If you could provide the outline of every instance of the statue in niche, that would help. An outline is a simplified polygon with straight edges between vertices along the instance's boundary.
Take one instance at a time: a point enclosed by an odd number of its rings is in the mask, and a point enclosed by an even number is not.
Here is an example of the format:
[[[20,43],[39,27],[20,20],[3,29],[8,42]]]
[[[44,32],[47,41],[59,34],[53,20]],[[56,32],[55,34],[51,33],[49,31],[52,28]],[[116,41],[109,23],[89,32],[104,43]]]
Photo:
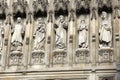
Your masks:
[[[110,47],[111,46],[112,34],[112,27],[110,22],[108,18],[108,16],[106,12],[102,12],[102,14],[101,18],[102,18],[99,30],[100,38],[99,36],[100,42],[100,47]]]
[[[35,25],[35,29],[34,36],[33,34],[34,40],[33,49],[36,50],[45,50],[45,44],[46,30],[46,25],[43,19],[42,18],[38,18],[37,23],[36,27]]]
[[[11,51],[22,51],[23,40],[23,36],[22,36],[24,33],[24,26],[22,24],[22,20],[19,16],[17,19],[17,23],[16,23],[14,28],[12,30],[12,34],[13,34],[11,38],[11,43],[12,47]]]
[[[60,17],[59,15],[59,20],[58,24],[55,24],[55,35],[56,33],[55,38],[55,48],[58,49],[65,49],[66,47],[66,39],[67,35],[66,30],[68,25],[67,24],[65,20],[65,17],[61,15]]]
[[[78,42],[79,48],[87,48],[88,44],[87,46],[87,26],[85,20],[86,19],[82,19],[80,22],[80,24],[78,26]]]
[[[0,55],[2,53],[3,47],[3,40],[4,30],[2,24],[2,22],[0,22]]]

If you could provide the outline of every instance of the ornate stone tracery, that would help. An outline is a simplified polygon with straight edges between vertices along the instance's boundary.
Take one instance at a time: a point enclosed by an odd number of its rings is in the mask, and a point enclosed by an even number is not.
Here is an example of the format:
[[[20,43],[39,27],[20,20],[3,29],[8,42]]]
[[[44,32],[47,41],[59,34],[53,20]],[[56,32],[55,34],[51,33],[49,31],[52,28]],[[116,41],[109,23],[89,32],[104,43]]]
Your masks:
[[[43,12],[47,10],[48,0],[35,0],[37,1],[33,1],[33,7],[35,12],[39,11],[39,10],[43,11]]]
[[[66,70],[65,74],[60,73],[59,78],[63,77],[65,75],[66,79],[69,77],[68,74],[75,78],[80,79],[78,78],[85,75],[85,77],[79,78],[82,80],[89,80],[91,77],[91,72],[95,79],[106,80],[114,80],[114,77],[109,77],[104,76],[98,77],[102,72],[106,74],[110,71],[112,75],[120,70],[118,66],[120,63],[119,45],[120,41],[120,30],[120,19],[119,21],[120,13],[120,9],[119,5],[120,0],[115,0],[116,2],[112,0],[30,0],[32,1],[26,0],[15,0],[11,1],[5,0],[1,0],[0,3],[0,71],[5,73],[10,72],[11,74],[16,73],[24,74],[23,76],[30,75],[35,72],[35,75],[40,73],[41,70],[40,80],[42,75],[46,76],[47,72],[53,71],[50,76],[46,77],[49,78],[59,79],[55,76],[58,75],[57,70],[60,72]],[[74,73],[70,72],[66,71],[69,70],[74,71]],[[77,72],[80,73],[81,74],[77,74]]]
[[[26,0],[17,0],[17,1],[12,3],[14,4],[12,5],[13,7],[14,12],[13,10],[14,13],[20,12],[23,13],[27,11],[28,4]]]

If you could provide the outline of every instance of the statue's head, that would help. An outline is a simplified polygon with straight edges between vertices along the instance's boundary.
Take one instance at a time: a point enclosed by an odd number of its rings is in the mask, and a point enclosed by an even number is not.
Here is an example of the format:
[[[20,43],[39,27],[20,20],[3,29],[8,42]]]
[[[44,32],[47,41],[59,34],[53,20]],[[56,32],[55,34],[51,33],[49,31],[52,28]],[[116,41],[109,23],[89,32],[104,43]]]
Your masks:
[[[104,10],[102,13],[102,17],[103,19],[107,18],[107,14]]]
[[[17,19],[17,23],[21,23],[21,18],[19,16]]]
[[[65,19],[64,18],[61,14],[59,18],[61,23],[64,22]]]

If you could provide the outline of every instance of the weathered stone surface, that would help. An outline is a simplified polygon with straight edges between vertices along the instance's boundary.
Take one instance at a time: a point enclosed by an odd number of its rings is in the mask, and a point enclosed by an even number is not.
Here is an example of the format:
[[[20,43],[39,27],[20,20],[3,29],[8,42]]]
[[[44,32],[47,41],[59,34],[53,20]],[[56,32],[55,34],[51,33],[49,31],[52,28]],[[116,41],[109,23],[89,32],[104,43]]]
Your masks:
[[[0,80],[120,80],[120,22],[120,0],[0,0]]]

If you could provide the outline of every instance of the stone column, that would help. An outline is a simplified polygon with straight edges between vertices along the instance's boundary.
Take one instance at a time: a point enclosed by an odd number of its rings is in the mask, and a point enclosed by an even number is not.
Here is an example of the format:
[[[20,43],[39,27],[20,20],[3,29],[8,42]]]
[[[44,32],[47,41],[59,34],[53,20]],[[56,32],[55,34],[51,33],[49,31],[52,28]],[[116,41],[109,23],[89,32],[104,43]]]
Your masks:
[[[45,60],[46,64],[47,67],[52,66],[53,59],[52,61],[53,58],[51,57],[53,57],[52,52],[53,48],[52,44],[54,44],[53,39],[53,31],[54,33],[53,28],[54,30],[53,25],[53,11],[49,11],[48,14],[48,19],[47,26],[46,30],[47,28],[46,32],[47,30],[46,35],[46,55],[45,53],[46,57],[45,59],[47,60]]]
[[[34,24],[33,15],[29,16],[31,17],[30,20],[29,25],[30,23],[29,34],[29,51],[27,56],[28,58],[28,65],[31,66],[31,60],[32,54],[31,56],[32,52],[33,40],[34,27]]]
[[[119,29],[120,25],[119,27],[120,22],[119,24],[119,20],[120,19],[116,18],[113,20],[113,24],[114,30],[113,28],[114,32],[115,42],[114,43],[115,47],[114,51],[115,50],[114,52],[115,60],[118,65],[119,61],[119,57],[120,58],[119,54],[120,50],[119,52],[120,47],[119,42],[119,34],[120,36],[119,31],[120,27]]]
[[[9,63],[9,52],[10,44],[9,43],[11,35],[11,15],[9,13],[9,16],[8,14],[5,22],[4,31],[4,41],[3,42],[4,46],[3,44],[3,49],[2,62],[2,66],[4,70],[8,65]]]
[[[30,53],[31,55],[31,50],[30,52],[31,48],[31,43],[30,42],[32,41],[30,41],[32,34],[32,29],[33,31],[32,26],[33,28],[32,24],[33,26],[31,17],[32,13],[28,13],[28,17],[25,28],[25,39],[24,37],[25,41],[25,45],[24,43],[25,46],[23,47],[24,51],[23,55],[24,55],[23,59],[23,63],[25,67],[25,70],[28,66],[28,62],[31,60],[29,60],[31,56]]]
[[[98,54],[96,53],[99,53],[95,50],[98,50],[98,43],[99,45],[98,38],[98,19],[96,14],[96,10],[97,11],[95,7],[92,9],[92,12],[91,16],[92,14],[91,19],[91,20],[90,24],[91,22],[90,27],[90,33],[91,31],[90,35],[91,33],[90,41],[91,45],[90,43],[90,48],[91,52],[89,52],[93,54],[89,54],[91,55],[91,58],[92,66],[96,66],[96,61],[98,58],[97,59]]]
[[[75,25],[75,18],[74,20],[75,11],[74,10],[70,10],[70,14],[69,17],[70,15],[69,19],[68,30],[68,44],[67,42],[68,46],[68,54],[67,52],[68,56],[68,62],[69,66],[72,66],[73,64],[73,46],[74,48],[73,43],[73,38]]]

